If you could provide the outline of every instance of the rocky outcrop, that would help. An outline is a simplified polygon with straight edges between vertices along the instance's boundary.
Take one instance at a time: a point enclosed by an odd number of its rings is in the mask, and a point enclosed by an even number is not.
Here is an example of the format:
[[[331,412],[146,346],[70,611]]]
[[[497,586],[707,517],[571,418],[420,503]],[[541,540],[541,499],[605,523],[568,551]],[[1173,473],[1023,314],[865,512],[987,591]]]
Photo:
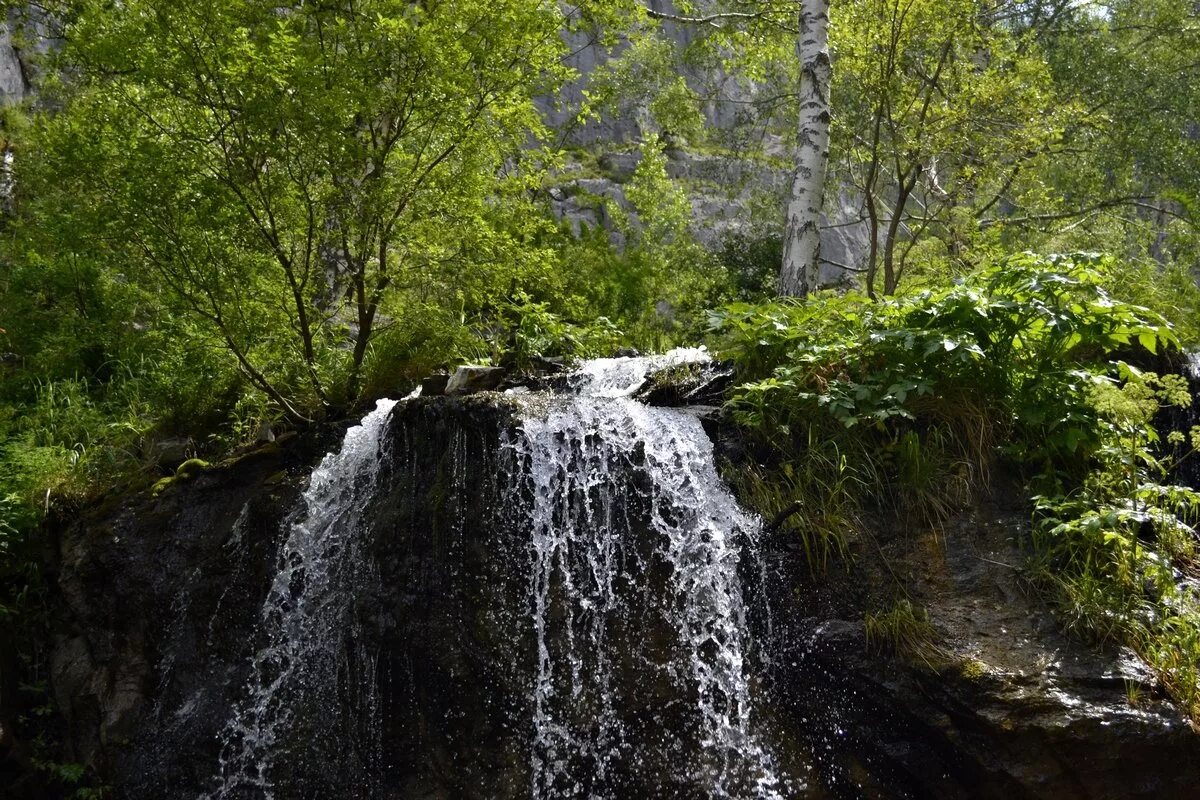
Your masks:
[[[291,438],[286,447],[267,446],[153,494],[147,491],[88,510],[76,518],[61,520],[50,576],[56,586],[53,653],[50,668],[53,694],[66,728],[64,761],[85,765],[127,797],[160,797],[163,785],[196,786],[209,777],[217,756],[215,735],[246,676],[245,648],[253,639],[253,609],[259,605],[271,573],[281,526],[296,504],[301,484],[337,430]]]
[[[744,572],[759,649],[749,656],[766,662],[766,718],[782,765],[808,774],[807,798],[1139,798],[1188,796],[1200,782],[1200,740],[1132,659],[1070,640],[1044,605],[1019,590],[1024,522],[999,501],[944,529],[939,537],[915,532],[899,518],[884,518],[861,544],[853,567],[813,576],[800,550],[781,533],[763,543],[764,568],[747,558]],[[484,394],[411,400],[394,411],[377,492],[369,504],[371,577],[354,588],[353,623],[335,637],[348,660],[326,692],[332,705],[298,730],[287,778],[331,797],[528,797],[530,789],[529,545],[521,519],[529,499],[512,492],[511,453],[502,444],[513,428],[518,397]],[[336,447],[340,428],[319,436],[295,437],[194,475],[192,480],[91,510],[62,526],[57,548],[58,623],[51,682],[69,729],[70,759],[95,767],[120,798],[195,797],[212,785],[224,728],[250,677],[250,656],[262,643],[257,624],[286,527],[294,521],[302,484],[323,450]],[[879,653],[866,647],[862,616],[891,602],[898,590],[893,574],[922,577],[908,588],[913,604],[928,609],[940,656],[929,665]],[[678,403],[717,375],[682,371],[674,390],[664,376],[647,386],[647,399]],[[643,625],[611,634],[631,649],[662,640],[648,618]],[[370,692],[343,677],[357,659],[377,665]],[[633,706],[614,709],[632,730],[660,717]],[[645,683],[648,673],[631,658],[613,674]],[[367,730],[381,743],[377,753],[346,750]],[[613,778],[634,793],[649,796],[633,774]],[[625,515],[642,515],[633,479]]]
[[[1029,800],[1108,800],[1189,796],[1200,783],[1200,740],[1180,711],[1165,700],[1147,669],[1130,652],[1089,645],[1067,636],[1049,608],[1026,591],[1021,576],[1027,519],[1006,512],[1007,505],[991,503],[936,535],[881,525],[851,571],[816,581],[806,577],[801,555],[777,548],[770,571],[783,589],[775,604],[776,698],[810,745],[823,783],[835,798],[900,798]],[[895,576],[902,575],[913,604],[927,610],[933,631],[929,661],[878,654],[867,644],[863,613],[887,606],[902,589]]]
[[[508,375],[508,370],[502,367],[474,365],[464,365],[456,368],[449,378],[445,387],[445,393],[449,395],[461,395],[494,390],[498,388]]]

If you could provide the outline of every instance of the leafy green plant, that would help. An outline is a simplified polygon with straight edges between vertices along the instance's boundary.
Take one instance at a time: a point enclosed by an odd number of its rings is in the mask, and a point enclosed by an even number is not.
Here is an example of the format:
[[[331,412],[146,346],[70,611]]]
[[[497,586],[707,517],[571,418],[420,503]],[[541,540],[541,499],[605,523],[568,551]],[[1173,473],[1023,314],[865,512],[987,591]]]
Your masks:
[[[1153,351],[1176,342],[1168,325],[1150,310],[1117,302],[1102,287],[1102,274],[1114,266],[1109,260],[1092,256],[1043,258],[1027,255],[1011,258],[947,288],[875,302],[860,295],[822,296],[802,303],[774,302],[759,306],[735,305],[712,316],[712,327],[722,354],[733,359],[747,380],[733,392],[728,408],[734,419],[764,442],[782,451],[802,450],[808,429],[817,427],[827,436],[844,437],[854,429],[892,456],[900,468],[895,474],[929,484],[931,475],[913,466],[912,454],[942,451],[946,465],[978,464],[972,482],[983,479],[995,445],[1003,440],[1008,455],[1024,465],[1068,471],[1081,464],[1101,445],[1100,423],[1086,401],[1094,371],[1107,369],[1106,355],[1138,345]]]
[[[528,369],[535,359],[550,357],[582,358],[609,354],[616,349],[623,335],[607,317],[599,317],[585,325],[573,324],[550,310],[550,303],[534,301],[525,291],[517,291],[513,299],[500,304],[500,322],[506,338],[501,355],[494,356],[494,360],[509,359],[520,369]]]
[[[1171,695],[1196,718],[1200,718],[1200,597],[1178,576],[1198,573],[1200,493],[1163,483],[1171,462],[1159,455],[1159,437],[1151,423],[1160,408],[1190,404],[1192,398],[1182,377],[1149,373],[1127,363],[1129,356],[1178,346],[1175,332],[1157,312],[1116,299],[1105,288],[1119,271],[1114,261],[1089,254],[1045,258],[1024,254],[964,278],[958,284],[873,303],[858,295],[820,296],[805,302],[732,307],[714,317],[714,332],[746,380],[730,396],[727,409],[769,459],[795,474],[797,463],[822,464],[819,452],[832,442],[870,468],[853,504],[888,497],[933,527],[966,504],[987,479],[989,463],[1002,458],[1035,492],[1032,574],[1059,606],[1068,627],[1091,636],[1125,643],[1142,655]],[[924,618],[909,606],[902,605],[867,620],[873,640],[924,653]],[[782,493],[793,489],[790,479],[773,475],[770,480]],[[1171,437],[1175,441],[1200,437],[1196,431]],[[756,487],[751,496],[771,493]]]

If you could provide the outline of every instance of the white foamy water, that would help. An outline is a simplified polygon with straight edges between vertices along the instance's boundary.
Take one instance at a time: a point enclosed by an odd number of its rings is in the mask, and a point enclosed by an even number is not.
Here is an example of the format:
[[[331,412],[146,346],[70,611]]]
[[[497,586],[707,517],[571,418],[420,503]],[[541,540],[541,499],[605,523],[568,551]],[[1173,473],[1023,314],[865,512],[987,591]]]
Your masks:
[[[741,509],[716,472],[711,441],[695,417],[678,409],[649,407],[630,398],[657,371],[711,360],[704,349],[679,349],[662,355],[585,361],[569,379],[576,394],[523,394],[519,427],[503,432],[501,443],[515,469],[498,484],[514,503],[513,524],[527,527],[528,561],[512,568],[529,571],[528,606],[511,611],[514,641],[532,632],[528,738],[531,799],[623,800],[622,786],[656,786],[663,796],[780,800],[803,787],[783,778],[761,732],[753,688],[746,606],[738,570],[760,527],[757,519]],[[250,676],[222,734],[219,773],[209,800],[251,797],[284,800],[295,785],[277,786],[310,758],[306,736],[339,736],[319,758],[333,758],[345,774],[381,775],[376,765],[412,755],[376,752],[384,730],[374,655],[353,624],[355,595],[379,585],[369,551],[371,522],[365,515],[380,475],[387,422],[396,401],[383,400],[314,471],[278,558],[277,569],[259,614],[260,647],[252,660]],[[451,493],[467,493],[466,466],[453,454]],[[383,785],[354,785],[352,796],[388,797]]]
[[[620,397],[633,395],[653,373],[666,369],[692,364],[702,364],[711,362],[711,356],[705,347],[695,348],[677,348],[662,354],[643,356],[594,359],[582,363],[571,377],[572,385],[580,395],[592,397]]]
[[[208,797],[217,800],[250,796],[275,798],[272,771],[298,714],[327,700],[337,680],[339,652],[331,645],[347,622],[353,588],[369,565],[360,550],[364,508],[373,490],[381,459],[382,435],[395,401],[384,399],[356,426],[347,430],[340,451],[328,454],[312,474],[303,498],[304,509],[292,526],[278,558],[278,569],[260,613],[260,629],[265,633],[266,645],[253,658],[253,671],[244,696],[222,734],[218,786]],[[363,681],[373,683],[373,675],[366,674]]]
[[[759,522],[741,509],[715,471],[711,442],[696,417],[675,409],[648,407],[624,396],[636,391],[655,370],[710,360],[706,351],[692,349],[648,357],[591,361],[581,366],[576,384],[582,393],[526,415],[514,446],[524,459],[533,485],[531,597],[537,646],[534,705],[531,795],[535,798],[609,797],[607,778],[611,770],[679,771],[663,780],[694,787],[698,778],[711,798],[782,798],[782,786],[771,757],[754,732],[751,692],[746,655],[746,612],[739,579],[740,543],[756,536]],[[642,652],[636,638],[661,635],[651,627],[670,630],[672,640],[646,649],[645,680],[661,687],[672,704],[682,697],[691,707],[670,712],[695,731],[676,731],[677,742],[636,742],[621,721],[620,706],[632,698],[618,696],[613,687],[630,680],[614,662],[613,650]],[[649,514],[651,544],[640,547],[629,509],[634,503]],[[666,566],[667,587],[654,586],[655,567],[647,559]],[[626,640],[609,641],[619,629]]]

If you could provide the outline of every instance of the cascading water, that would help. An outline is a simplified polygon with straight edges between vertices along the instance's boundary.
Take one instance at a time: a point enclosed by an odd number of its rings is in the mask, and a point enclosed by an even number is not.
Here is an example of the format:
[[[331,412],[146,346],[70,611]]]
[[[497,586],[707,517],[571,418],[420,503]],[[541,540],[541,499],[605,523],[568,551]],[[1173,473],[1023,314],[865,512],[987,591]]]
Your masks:
[[[780,775],[755,708],[747,613],[738,571],[758,532],[758,522],[741,510],[716,473],[710,441],[697,418],[681,410],[646,406],[630,397],[657,370],[709,360],[703,350],[676,350],[662,356],[587,361],[568,381],[574,393],[497,397],[489,429],[469,402],[405,399],[403,420],[389,423],[394,401],[383,401],[314,472],[278,557],[278,567],[259,615],[259,646],[243,693],[221,735],[219,777],[207,798],[320,796],[401,798],[428,795],[430,785],[455,787],[455,771],[475,776],[448,791],[454,796],[557,798],[686,797],[775,799],[794,796],[803,786]]]
[[[348,720],[350,729],[366,727],[365,735],[338,745],[345,759],[359,763],[357,773],[369,777],[375,754],[371,753],[374,674],[369,653],[360,651],[354,664],[348,663],[339,640],[350,621],[355,588],[370,577],[370,564],[362,552],[363,506],[373,490],[382,457],[382,434],[395,401],[379,400],[376,409],[346,433],[340,452],[328,454],[312,475],[303,497],[304,509],[291,527],[278,559],[279,567],[261,610],[260,627],[267,643],[253,658],[253,673],[244,699],[221,735],[220,783],[211,798],[243,797],[255,789],[268,800],[274,796],[276,762],[288,751],[285,742],[304,706],[321,709],[327,720],[336,713],[326,705],[346,707],[346,691],[336,691],[340,683],[366,695],[354,704],[368,718]],[[349,672],[358,672],[357,680],[346,681]],[[291,765],[282,765],[284,772],[293,772]]]
[[[745,654],[746,616],[738,573],[740,552],[758,531],[758,523],[741,510],[715,472],[711,442],[696,417],[675,409],[648,407],[628,397],[656,370],[708,360],[705,352],[693,349],[650,358],[605,359],[586,363],[575,377],[581,394],[528,408],[513,446],[521,455],[532,485],[533,610],[537,644],[531,791],[534,797],[615,797],[608,778],[613,768],[665,770],[664,785],[704,787],[712,797],[779,797],[783,788],[772,760],[752,730],[751,691]],[[646,741],[624,729],[616,706],[651,702],[657,694],[680,706],[673,709],[644,708],[647,715],[663,715],[674,740]],[[643,681],[614,680],[616,651],[646,673]],[[638,530],[628,514],[632,504],[645,505],[650,529]],[[667,631],[673,641],[637,641],[653,627]],[[645,693],[627,689],[655,683]],[[647,626],[649,614],[664,617]]]

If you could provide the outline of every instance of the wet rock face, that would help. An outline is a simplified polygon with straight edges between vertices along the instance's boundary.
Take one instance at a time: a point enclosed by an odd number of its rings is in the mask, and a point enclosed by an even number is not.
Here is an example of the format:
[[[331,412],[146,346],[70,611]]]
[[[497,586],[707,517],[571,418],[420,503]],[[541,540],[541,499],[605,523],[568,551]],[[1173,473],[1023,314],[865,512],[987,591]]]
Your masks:
[[[1200,784],[1200,740],[1178,710],[1163,700],[1146,668],[1129,653],[1095,648],[1067,637],[1047,606],[1021,592],[1015,567],[1023,563],[1026,518],[1007,514],[1000,504],[948,527],[935,541],[897,529],[876,531],[882,551],[862,554],[850,574],[814,582],[805,576],[799,556],[777,549],[770,567],[776,598],[774,696],[777,706],[808,738],[820,780],[836,798],[886,798],[1083,800],[1190,796]],[[890,572],[921,576],[909,589],[915,603],[927,609],[941,653],[932,667],[871,651],[862,624],[864,609],[878,609],[893,582]],[[1140,688],[1141,700],[1131,706],[1129,686]]]
[[[268,582],[282,522],[297,500],[300,484],[325,444],[323,437],[311,437],[285,450],[267,447],[231,465],[201,473],[192,480],[173,485],[156,498],[145,492],[119,506],[94,509],[63,529],[53,569],[58,595],[51,677],[54,695],[68,728],[68,760],[93,766],[127,797],[156,797],[165,785],[198,791],[217,757],[216,737],[237,688],[245,679],[245,650],[254,640],[253,618],[246,611],[257,606]]]
[[[514,505],[501,495],[500,431],[511,426],[511,409],[493,396],[412,402],[390,430],[387,449],[401,455],[380,465],[382,490],[371,502],[370,552],[376,578],[359,582],[343,635],[333,639],[339,666],[332,687],[279,745],[293,756],[285,770],[270,776],[284,795],[301,787],[328,797],[519,797],[528,792],[528,639],[514,633],[528,628],[510,618],[524,613],[528,577],[504,551],[511,546],[527,562],[526,544],[505,538],[515,529],[502,524]],[[295,519],[306,479],[322,452],[338,444],[335,431],[318,442],[291,441],[288,448],[267,448],[231,466],[215,468],[154,498],[147,492],[116,508],[97,508],[62,531],[56,568],[60,611],[52,666],[54,692],[68,725],[71,760],[95,767],[121,798],[197,797],[214,789],[221,759],[230,757],[228,723],[254,681],[251,656],[271,643],[262,630],[261,609],[277,570],[280,547]],[[345,675],[348,653],[378,665],[370,687]],[[353,730],[374,723],[358,711],[376,701],[381,729]],[[378,739],[379,753],[355,752],[357,742]]]
[[[1200,781],[1200,741],[1172,707],[1156,700],[1148,678],[1117,654],[1100,653],[1065,638],[1047,610],[1015,589],[1023,521],[1005,517],[1001,506],[946,532],[936,547],[880,523],[880,551],[863,549],[852,571],[813,578],[802,557],[784,541],[766,541],[766,567],[745,559],[739,567],[754,644],[746,659],[771,663],[757,681],[776,759],[783,769],[806,776],[810,787],[782,795],[831,798],[1145,798],[1190,796]],[[342,619],[318,660],[329,658],[328,682],[299,688],[309,714],[285,730],[283,767],[269,774],[279,796],[400,798],[526,798],[559,779],[534,769],[538,634],[532,622],[530,524],[534,487],[513,479],[517,404],[537,401],[487,394],[412,400],[396,407],[381,445],[377,489],[360,510],[369,523],[362,544],[370,569],[357,573]],[[69,726],[72,760],[96,766],[121,798],[197,797],[213,789],[221,760],[229,757],[229,720],[255,680],[251,656],[269,644],[261,614],[310,472],[323,452],[338,447],[341,429],[318,439],[296,439],[117,507],[94,509],[63,530],[58,546],[59,616],[52,685]],[[547,709],[588,746],[569,753],[585,788],[543,796],[587,796],[604,740],[587,736],[604,720],[636,742],[678,731],[677,742],[634,769],[613,760],[601,784],[619,797],[704,797],[703,787],[673,776],[704,774],[688,765],[689,737],[703,721],[678,702],[669,669],[672,620],[639,613],[614,617],[605,632],[612,656],[607,664],[584,660],[584,675],[609,674],[617,701],[608,709],[587,679],[576,699]],[[892,585],[881,555],[896,569],[926,577],[911,591],[930,617],[948,656],[936,671],[868,651],[861,621]],[[634,521],[610,601],[636,609],[640,592],[659,591],[675,580],[647,520],[646,449],[633,449],[614,511]],[[548,654],[560,658],[598,619],[557,571],[545,587]],[[1145,703],[1130,707],[1125,687],[1145,684]],[[702,385],[691,377],[674,390],[674,400]],[[582,561],[572,577],[582,586],[593,562]],[[560,671],[545,686],[570,694]],[[300,603],[309,574],[288,587]],[[261,797],[244,787],[227,797]]]
[[[384,785],[396,787],[391,797],[433,797],[494,798],[519,797],[528,792],[529,657],[532,629],[525,623],[528,549],[512,519],[520,499],[504,496],[511,464],[499,446],[502,432],[512,426],[513,406],[490,398],[416,400],[398,409],[388,434],[393,459],[380,476],[381,491],[373,503],[372,557],[377,565],[379,595],[361,599],[367,619],[366,636],[380,642],[380,671]]]

